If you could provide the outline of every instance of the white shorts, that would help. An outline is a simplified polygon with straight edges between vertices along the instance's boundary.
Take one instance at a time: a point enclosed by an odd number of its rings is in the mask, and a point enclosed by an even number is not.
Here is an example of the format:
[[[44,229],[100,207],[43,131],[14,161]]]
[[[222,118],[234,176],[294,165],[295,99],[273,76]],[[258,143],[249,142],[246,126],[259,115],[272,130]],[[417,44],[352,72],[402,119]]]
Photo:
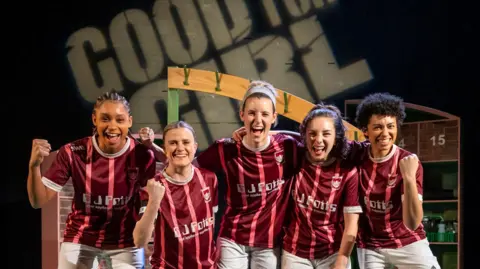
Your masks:
[[[218,269],[275,269],[280,267],[279,259],[280,249],[278,248],[273,249],[267,248],[251,247],[242,245],[225,238],[219,237],[217,242],[217,246],[220,251],[220,255],[218,263]]]
[[[371,249],[357,248],[358,259],[359,267],[362,269],[379,269],[390,268],[387,266],[394,266],[399,269],[439,269],[441,268],[436,258],[429,247],[428,239],[424,239],[403,247],[395,249],[391,249],[383,248],[372,250]]]
[[[97,248],[76,243],[64,242],[61,246],[59,257],[58,269],[143,269],[145,257],[143,248],[128,248],[112,250],[104,250]]]
[[[338,256],[338,253],[335,253],[323,259],[312,259],[314,260],[302,258],[292,254],[284,250],[282,252],[282,258],[281,269],[330,269],[335,262]],[[351,264],[349,259],[346,269],[351,269]]]

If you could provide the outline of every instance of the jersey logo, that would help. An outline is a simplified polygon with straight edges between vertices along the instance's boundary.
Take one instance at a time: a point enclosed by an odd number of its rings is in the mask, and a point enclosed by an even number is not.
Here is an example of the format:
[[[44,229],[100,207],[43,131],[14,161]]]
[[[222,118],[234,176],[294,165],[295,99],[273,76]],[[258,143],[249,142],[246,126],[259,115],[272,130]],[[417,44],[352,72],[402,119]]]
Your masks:
[[[202,191],[202,194],[205,200],[205,202],[210,202],[211,200],[210,188],[209,187],[205,187],[207,188],[204,188],[200,191]]]
[[[234,139],[230,138],[225,138],[219,141],[221,142],[225,145],[234,144],[236,144],[236,141]]]
[[[387,184],[387,188],[392,188],[396,185],[397,175],[398,174],[389,174],[388,177]]]
[[[277,151],[279,152],[275,152],[274,157],[275,155],[275,159],[278,163],[282,163],[284,159],[284,152],[282,151]]]
[[[331,180],[332,187],[333,189],[338,190],[341,184],[341,182],[343,178],[343,176],[336,175],[332,177],[332,182]]]
[[[70,147],[72,151],[84,151],[85,149],[86,148],[82,145],[71,145]]]
[[[139,168],[137,167],[133,168],[128,168],[127,174],[128,174],[129,179],[134,180],[136,180],[137,177],[139,172]]]

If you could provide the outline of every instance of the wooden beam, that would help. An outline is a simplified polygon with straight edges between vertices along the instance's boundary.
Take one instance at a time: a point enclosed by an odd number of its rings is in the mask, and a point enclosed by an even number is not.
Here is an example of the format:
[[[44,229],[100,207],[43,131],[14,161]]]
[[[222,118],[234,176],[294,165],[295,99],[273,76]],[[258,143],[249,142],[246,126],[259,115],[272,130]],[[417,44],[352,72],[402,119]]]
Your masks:
[[[250,82],[250,80],[226,74],[223,74],[204,70],[187,68],[168,67],[168,89],[179,89],[196,91],[223,96],[238,100],[242,100]],[[278,93],[277,102],[277,112],[282,115],[295,121],[301,123],[314,104],[308,101],[284,91],[277,89]],[[344,120],[344,124],[348,129],[346,134],[348,139],[361,141],[365,140],[363,133],[357,128]],[[286,102],[288,108],[285,112],[285,106]]]
[[[168,124],[179,120],[179,94],[177,89],[175,89],[169,88],[167,98],[167,120]]]

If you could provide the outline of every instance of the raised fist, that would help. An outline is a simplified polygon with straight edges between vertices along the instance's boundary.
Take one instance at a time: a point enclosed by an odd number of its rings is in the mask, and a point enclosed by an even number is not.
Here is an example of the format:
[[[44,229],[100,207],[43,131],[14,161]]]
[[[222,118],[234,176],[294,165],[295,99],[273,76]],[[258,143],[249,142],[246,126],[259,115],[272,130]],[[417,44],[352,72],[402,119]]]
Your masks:
[[[51,147],[47,140],[39,139],[34,139],[32,142],[32,148],[30,162],[30,166],[34,167],[38,167],[43,161],[45,157],[49,156],[51,149]]]
[[[148,180],[146,188],[146,190],[149,196],[149,200],[160,203],[162,201],[165,191],[165,187],[159,182],[152,178],[153,179]]]
[[[143,144],[147,146],[151,146],[153,144],[154,138],[154,132],[151,128],[147,127],[144,127],[139,130],[139,136],[140,140]]]
[[[404,180],[408,180],[415,181],[416,179],[416,173],[419,166],[419,161],[418,157],[414,154],[410,154],[412,155],[407,156],[400,160],[399,165],[402,176]]]

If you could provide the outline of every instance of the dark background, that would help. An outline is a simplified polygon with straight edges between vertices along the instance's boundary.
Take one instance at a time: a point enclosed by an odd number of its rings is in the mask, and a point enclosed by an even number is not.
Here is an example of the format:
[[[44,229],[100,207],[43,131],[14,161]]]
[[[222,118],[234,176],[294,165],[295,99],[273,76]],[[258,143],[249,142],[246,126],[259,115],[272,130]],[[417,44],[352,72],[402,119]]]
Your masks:
[[[27,168],[32,138],[47,138],[55,148],[67,142],[91,134],[90,108],[81,101],[75,89],[66,63],[64,44],[69,34],[86,25],[106,25],[117,13],[132,7],[148,10],[153,1],[115,1],[109,0],[95,1],[80,1],[16,3],[14,7],[5,7],[4,17],[7,21],[2,40],[4,45],[13,46],[10,50],[4,50],[4,68],[13,69],[16,74],[5,77],[3,87],[7,123],[4,127],[5,142],[8,148],[8,159],[2,168],[9,173],[2,178],[5,183],[0,196],[5,217],[8,221],[4,234],[7,238],[7,266],[1,268],[41,268],[41,211],[30,208],[26,192]],[[474,119],[478,113],[476,95],[478,90],[470,84],[475,75],[476,68],[468,67],[474,64],[467,47],[463,45],[465,38],[473,34],[473,28],[466,23],[467,13],[453,19],[457,25],[453,26],[449,23],[451,15],[447,0],[401,1],[339,1],[335,12],[318,14],[340,64],[347,64],[359,58],[366,58],[374,76],[373,80],[354,89],[350,89],[327,100],[343,108],[343,100],[361,98],[370,92],[387,91],[401,96],[408,102],[434,108],[462,117],[462,140],[463,174],[465,181],[462,192],[466,205],[463,212],[473,208],[473,197],[479,184],[473,174],[474,164],[473,150],[477,144],[475,130],[477,130]],[[257,1],[247,1],[259,35],[269,30],[262,23],[262,10]],[[463,214],[470,221],[463,231],[468,239],[476,233],[473,223],[474,215]],[[281,122],[279,127],[294,127],[289,122]],[[465,254],[473,252],[473,248],[464,247]]]

